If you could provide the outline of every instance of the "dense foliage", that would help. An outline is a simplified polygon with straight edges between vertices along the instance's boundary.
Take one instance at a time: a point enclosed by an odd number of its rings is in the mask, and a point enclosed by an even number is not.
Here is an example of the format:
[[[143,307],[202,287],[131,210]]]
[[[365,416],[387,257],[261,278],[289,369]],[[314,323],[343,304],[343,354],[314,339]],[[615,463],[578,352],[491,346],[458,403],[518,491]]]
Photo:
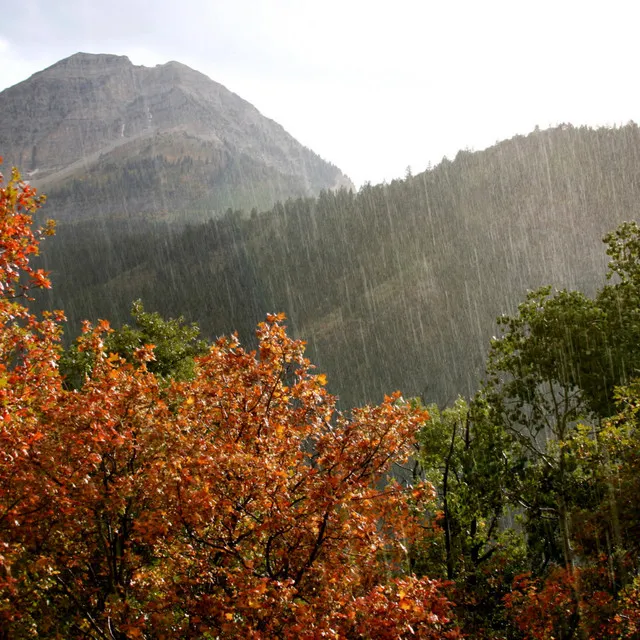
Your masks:
[[[206,342],[199,338],[200,330],[196,324],[187,325],[183,317],[166,320],[161,317],[159,313],[145,311],[141,300],[133,302],[131,312],[134,322],[133,326],[126,324],[106,335],[104,348],[107,353],[117,353],[130,363],[138,363],[136,353],[147,344],[154,344],[154,358],[146,363],[147,370],[164,380],[176,379],[178,380],[194,378],[195,356],[206,354],[207,348]],[[80,388],[91,373],[95,364],[95,354],[82,348],[80,344],[74,344],[60,357],[59,366],[66,386],[70,388]]]
[[[366,637],[383,639],[459,637],[449,620],[451,607],[440,582],[410,572],[407,551],[431,524],[432,488],[426,483],[401,484],[388,480],[391,463],[405,460],[428,413],[392,395],[379,406],[358,409],[349,420],[336,412],[323,375],[315,375],[303,354],[304,343],[288,339],[279,316],[270,316],[257,329],[258,350],[244,351],[236,337],[220,338],[203,356],[196,356],[192,376],[167,382],[149,370],[155,356],[153,344],[140,345],[133,354],[134,364],[108,349],[108,323],[86,328],[76,350],[91,354],[92,364],[80,389],[65,391],[59,371],[59,318],[36,319],[16,296],[47,283],[44,274],[31,268],[27,258],[38,249],[38,237],[31,229],[31,215],[39,203],[16,173],[0,193],[0,319],[1,402],[2,406],[0,484],[0,637],[129,638],[151,637],[270,638]]]
[[[604,638],[637,637],[640,612],[637,607],[640,569],[637,486],[639,434],[637,428],[639,299],[640,291],[640,226],[626,222],[605,237],[610,263],[607,283],[592,298],[570,290],[552,292],[550,286],[530,293],[514,315],[499,318],[500,334],[491,341],[485,385],[469,406],[462,401],[441,413],[431,407],[432,421],[422,429],[420,462],[437,487],[443,511],[444,557],[447,577],[457,580],[464,627],[483,637],[568,638]],[[423,569],[432,576],[437,565],[427,562]],[[496,580],[496,563],[502,577]]]
[[[203,346],[195,326],[164,318],[134,302],[134,325],[112,331],[107,323],[85,324],[83,335],[66,352],[61,345],[62,314],[37,316],[26,305],[34,289],[49,287],[47,275],[30,264],[50,226],[34,232],[31,218],[41,202],[15,171],[0,195],[0,638],[310,638],[372,639],[469,637],[508,640],[628,639],[640,636],[640,353],[640,226],[626,222],[604,238],[610,259],[608,281],[592,295],[546,287],[530,293],[513,316],[502,316],[489,351],[486,379],[474,398],[442,408],[396,394],[344,416],[304,354],[304,343],[287,336],[281,315],[271,315],[257,326],[255,351],[243,348],[236,334]]]

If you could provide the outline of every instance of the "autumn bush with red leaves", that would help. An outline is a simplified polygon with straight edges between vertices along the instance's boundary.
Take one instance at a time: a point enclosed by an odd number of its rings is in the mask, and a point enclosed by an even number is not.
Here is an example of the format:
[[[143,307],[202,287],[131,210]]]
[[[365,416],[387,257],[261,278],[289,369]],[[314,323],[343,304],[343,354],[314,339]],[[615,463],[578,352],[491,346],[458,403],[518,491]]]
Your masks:
[[[104,349],[109,324],[86,325],[78,347],[92,354],[96,366],[79,391],[64,390],[58,367],[61,314],[35,317],[24,303],[32,289],[50,286],[45,274],[28,263],[51,226],[33,231],[33,215],[42,202],[16,172],[0,192],[0,605],[0,638],[371,638],[459,638],[450,620],[451,606],[438,582],[410,575],[406,551],[432,524],[425,516],[435,496],[429,484],[402,485],[388,480],[392,464],[406,459],[427,413],[392,394],[380,406],[357,409],[349,419],[337,412],[322,375],[316,374],[304,355],[304,343],[288,338],[280,316],[270,316],[258,328],[258,350],[246,351],[235,336],[219,339],[197,363],[194,380],[161,382],[145,366],[154,357],[152,344],[138,350],[133,364]]]

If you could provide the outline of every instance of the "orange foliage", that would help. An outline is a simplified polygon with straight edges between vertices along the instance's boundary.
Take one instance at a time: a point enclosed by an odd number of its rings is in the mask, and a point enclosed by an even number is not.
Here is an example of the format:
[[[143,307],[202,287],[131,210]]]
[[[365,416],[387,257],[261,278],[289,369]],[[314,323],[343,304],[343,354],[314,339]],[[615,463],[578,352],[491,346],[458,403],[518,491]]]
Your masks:
[[[407,548],[430,524],[419,517],[433,498],[431,486],[403,486],[386,480],[392,463],[406,458],[426,413],[391,395],[379,406],[355,410],[350,420],[336,412],[335,403],[303,355],[304,343],[288,338],[280,316],[270,316],[258,328],[258,351],[248,353],[234,337],[220,339],[197,363],[196,379],[162,386],[146,368],[152,349],[140,349],[138,367],[104,351],[103,339],[108,324],[85,328],[80,347],[96,354],[94,372],[81,391],[64,391],[57,369],[59,318],[36,319],[13,297],[31,286],[47,286],[45,275],[31,270],[27,257],[37,251],[38,235],[31,232],[31,214],[38,205],[34,191],[14,177],[0,194],[0,284],[0,406],[3,413],[0,428],[0,637],[171,638],[455,638],[459,635],[449,622],[450,605],[436,582],[407,575]]]
[[[578,613],[574,587],[575,576],[564,569],[557,568],[544,582],[533,579],[526,573],[515,578],[511,593],[505,597],[506,606],[511,613],[523,638],[534,640],[551,640],[555,638],[565,637],[563,631],[565,627],[571,627],[575,625],[573,618],[577,619]]]
[[[579,637],[588,640],[620,640],[637,638],[640,631],[640,580],[636,582],[615,598],[598,584],[601,580],[601,574],[606,572],[606,566],[597,566],[570,571],[556,567],[543,579],[535,579],[525,574],[516,577],[510,594],[505,597],[505,604],[523,638],[533,640],[553,640],[559,638]]]

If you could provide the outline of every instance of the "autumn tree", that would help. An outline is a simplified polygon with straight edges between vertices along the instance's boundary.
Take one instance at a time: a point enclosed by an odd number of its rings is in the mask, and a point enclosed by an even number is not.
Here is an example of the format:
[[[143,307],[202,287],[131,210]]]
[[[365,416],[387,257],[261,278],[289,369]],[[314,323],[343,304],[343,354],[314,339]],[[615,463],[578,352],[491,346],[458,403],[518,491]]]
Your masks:
[[[427,506],[434,498],[429,483],[400,484],[389,480],[390,465],[407,457],[428,413],[393,394],[379,406],[356,409],[350,418],[336,412],[334,399],[304,356],[304,343],[288,338],[280,316],[270,316],[258,326],[256,351],[244,350],[235,336],[219,339],[205,355],[196,357],[192,379],[164,381],[150,370],[155,357],[152,345],[139,345],[127,359],[107,349],[108,324],[86,325],[77,350],[89,354],[94,366],[81,389],[65,391],[57,366],[59,325],[55,318],[36,319],[15,296],[46,283],[44,274],[31,270],[27,258],[38,249],[38,237],[31,229],[31,213],[37,206],[34,192],[15,174],[1,194],[0,239],[1,324],[0,335],[2,417],[0,477],[0,637],[127,639],[195,637],[214,638],[458,638],[451,620],[450,605],[438,581],[411,574],[408,549],[432,524]]]
[[[56,366],[61,315],[46,314],[41,320],[30,314],[25,304],[34,289],[48,287],[49,283],[45,273],[32,267],[29,259],[37,254],[42,237],[52,232],[52,223],[38,230],[33,230],[33,215],[43,201],[30,186],[21,181],[18,171],[14,169],[7,184],[0,173],[0,636],[11,637],[9,630],[14,622],[21,618],[19,602],[29,607],[32,565],[24,561],[30,554],[22,529],[50,512],[43,504],[31,457],[31,447],[44,437],[41,414],[55,406],[61,390],[60,380]]]

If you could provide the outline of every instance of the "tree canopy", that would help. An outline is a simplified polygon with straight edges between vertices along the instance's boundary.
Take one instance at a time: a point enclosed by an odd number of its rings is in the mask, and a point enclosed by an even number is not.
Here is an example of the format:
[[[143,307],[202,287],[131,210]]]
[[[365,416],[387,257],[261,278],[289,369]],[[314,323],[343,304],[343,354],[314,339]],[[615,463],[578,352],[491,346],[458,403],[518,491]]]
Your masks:
[[[392,394],[379,406],[355,410],[349,419],[337,412],[323,375],[315,373],[304,355],[304,343],[287,337],[281,315],[269,316],[257,329],[258,349],[245,351],[234,336],[221,338],[195,359],[193,375],[165,382],[150,370],[156,356],[152,345],[141,344],[125,357],[108,349],[108,322],[85,326],[77,351],[90,354],[93,365],[81,389],[65,390],[58,366],[61,315],[37,319],[17,296],[48,284],[44,274],[31,268],[27,258],[38,250],[39,233],[32,231],[32,215],[39,204],[34,192],[15,172],[0,192],[0,343],[2,420],[0,435],[0,637],[152,638],[198,637],[211,638],[458,638],[451,620],[451,605],[439,581],[413,575],[409,568],[407,549],[433,524],[429,515],[434,493],[428,483],[400,484],[389,479],[390,466],[409,456],[419,427],[429,418],[425,411]]]
[[[633,639],[640,633],[640,483],[638,308],[640,285],[640,226],[627,222],[605,238],[611,260],[609,282],[593,295],[546,287],[530,293],[513,316],[503,316],[490,347],[486,381],[474,398],[441,408],[393,393],[377,406],[365,406],[344,414],[305,355],[305,343],[288,336],[282,314],[270,314],[257,327],[254,349],[244,347],[235,333],[206,345],[182,317],[167,320],[134,302],[134,323],[113,331],[106,320],[87,324],[72,349],[61,348],[63,312],[36,315],[28,306],[34,290],[50,287],[47,275],[29,262],[53,227],[33,228],[33,218],[43,201],[15,170],[6,184],[0,179],[0,638],[84,638],[114,640],[145,638],[209,638],[382,640],[477,637],[504,640]]]

